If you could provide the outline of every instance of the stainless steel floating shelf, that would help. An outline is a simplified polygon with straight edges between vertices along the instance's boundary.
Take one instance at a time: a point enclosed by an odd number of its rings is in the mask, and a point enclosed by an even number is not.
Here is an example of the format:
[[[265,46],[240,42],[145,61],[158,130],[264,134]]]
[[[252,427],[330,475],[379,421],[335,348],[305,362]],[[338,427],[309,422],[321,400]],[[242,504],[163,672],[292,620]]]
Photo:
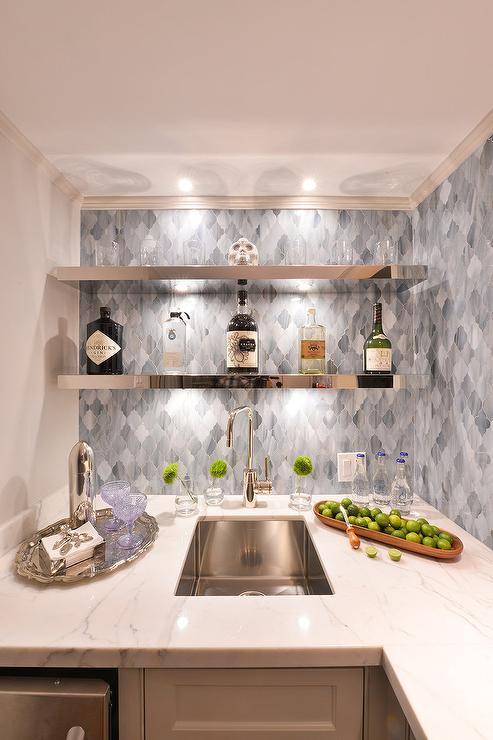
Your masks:
[[[372,389],[413,389],[425,387],[427,380],[427,375],[397,375],[334,374],[316,375],[282,374],[234,375],[226,374],[212,375],[206,374],[118,375],[67,375],[58,375],[58,387],[62,389],[79,390],[109,389],[113,390],[148,389],[316,389],[343,390]]]
[[[337,283],[343,283],[347,288],[352,283],[361,287],[373,281],[388,281],[397,286],[404,283],[406,287],[424,281],[427,276],[427,267],[423,265],[271,265],[249,266],[210,265],[124,266],[119,267],[87,266],[59,267],[53,272],[57,280],[79,286],[82,290],[95,291],[103,283],[112,283],[113,291],[124,290],[167,292],[175,290],[185,293],[229,292],[235,289],[235,281],[239,279],[254,281],[250,289],[256,291],[270,289],[279,292],[286,292],[334,290]]]

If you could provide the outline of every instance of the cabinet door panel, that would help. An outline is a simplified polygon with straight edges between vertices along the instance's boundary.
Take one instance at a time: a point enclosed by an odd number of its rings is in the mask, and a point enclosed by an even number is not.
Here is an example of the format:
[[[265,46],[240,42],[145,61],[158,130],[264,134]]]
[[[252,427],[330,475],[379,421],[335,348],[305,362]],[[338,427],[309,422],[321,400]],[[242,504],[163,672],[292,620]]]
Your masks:
[[[146,740],[226,740],[245,740],[252,738],[259,740],[279,740],[283,738],[295,740],[361,740],[363,700],[363,670],[357,668],[341,669],[279,669],[147,670],[145,682],[146,708]]]

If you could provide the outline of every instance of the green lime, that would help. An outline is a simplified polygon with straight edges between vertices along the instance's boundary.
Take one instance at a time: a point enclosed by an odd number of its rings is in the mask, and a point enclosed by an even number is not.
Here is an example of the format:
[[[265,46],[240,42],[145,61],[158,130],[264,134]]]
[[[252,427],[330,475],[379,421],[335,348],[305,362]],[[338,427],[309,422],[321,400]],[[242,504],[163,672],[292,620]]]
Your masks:
[[[390,521],[389,516],[383,513],[379,513],[376,517],[375,520],[379,525],[382,528],[389,526]]]
[[[345,521],[344,518],[343,514],[340,512],[339,512],[335,515],[335,519],[339,521]]]
[[[357,516],[359,515],[359,507],[354,504],[350,504],[347,508],[348,515]]]
[[[376,547],[370,545],[365,548],[365,552],[369,558],[375,558],[378,552]]]
[[[330,506],[334,515],[340,512],[340,506],[337,502]]]
[[[372,531],[380,531],[380,527],[377,522],[373,521],[370,521],[368,524],[368,529]]]
[[[441,531],[438,536],[439,536],[440,539],[444,539],[449,541],[450,545],[451,544],[453,543],[453,539],[452,535],[447,532]]]
[[[447,550],[453,549],[451,544],[447,539],[439,538],[437,544],[438,549]]]
[[[400,510],[394,508],[390,510],[390,515],[395,515],[401,518],[401,514]]]
[[[371,513],[369,508],[367,507],[362,507],[361,509],[360,507],[359,513],[361,517],[370,517]]]
[[[394,514],[390,514],[392,515],[389,515],[389,521],[390,525],[397,529],[401,527],[401,520],[400,516]]]
[[[380,508],[376,507],[372,509],[371,510],[371,517],[375,520],[377,515],[381,513],[382,511]]]
[[[367,523],[365,519],[361,517],[357,517],[356,520],[356,525],[360,527],[367,527]]]
[[[440,529],[437,527],[433,525],[431,525],[433,530],[433,534],[438,536],[440,533]]]
[[[323,516],[332,518],[332,510],[329,508],[327,507],[323,509],[322,514]]]
[[[426,537],[432,537],[433,535],[433,529],[431,525],[428,524],[430,523],[425,522],[421,524],[421,530],[422,534]]]
[[[414,520],[408,520],[406,523],[406,528],[407,532],[412,533],[419,533],[421,528],[421,527],[420,523]]]
[[[419,517],[421,518],[417,518],[416,522],[417,521],[422,525],[424,524],[429,525],[429,523],[425,518]]]
[[[400,550],[394,549],[393,548],[388,551],[388,555],[390,559],[396,562],[400,561],[402,554]]]
[[[393,527],[389,525],[390,526],[385,527],[383,531],[387,534],[392,535],[394,531],[394,529]]]
[[[422,544],[426,546],[435,548],[436,546],[433,537],[425,536],[423,539]]]
[[[352,500],[350,498],[346,497],[341,500],[342,507],[343,505],[346,509],[352,504]]]
[[[421,542],[421,538],[419,534],[415,532],[412,531],[407,533],[406,538],[408,541],[420,544]]]
[[[397,538],[405,539],[406,537],[406,532],[402,529],[397,529],[392,532],[394,537],[399,537]]]

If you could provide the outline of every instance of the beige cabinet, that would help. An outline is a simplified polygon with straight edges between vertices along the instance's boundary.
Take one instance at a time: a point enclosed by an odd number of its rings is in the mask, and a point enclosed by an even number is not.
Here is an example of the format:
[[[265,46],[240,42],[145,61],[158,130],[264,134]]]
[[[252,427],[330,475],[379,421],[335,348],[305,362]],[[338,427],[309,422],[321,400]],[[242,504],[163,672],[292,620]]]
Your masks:
[[[166,669],[146,670],[144,680],[145,714],[145,740],[251,740],[329,740],[361,740],[363,728],[363,696],[364,684],[362,668],[328,668],[324,669],[200,669],[171,670]]]

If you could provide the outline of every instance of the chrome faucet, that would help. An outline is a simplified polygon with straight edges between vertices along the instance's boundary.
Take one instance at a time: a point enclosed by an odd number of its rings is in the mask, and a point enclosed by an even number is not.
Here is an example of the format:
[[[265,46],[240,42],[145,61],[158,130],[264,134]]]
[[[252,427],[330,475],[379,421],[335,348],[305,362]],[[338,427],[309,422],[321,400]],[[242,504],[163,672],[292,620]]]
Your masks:
[[[258,480],[257,476],[257,472],[253,467],[253,412],[251,408],[247,406],[243,406],[233,409],[229,414],[227,426],[227,447],[233,447],[233,431],[234,421],[237,414],[244,411],[248,412],[248,449],[247,466],[244,471],[243,480],[243,505],[248,508],[254,508],[256,505],[256,500],[257,494],[262,492],[269,493],[272,491],[272,483],[268,478],[268,458],[266,457],[264,461],[265,471],[265,480]]]

